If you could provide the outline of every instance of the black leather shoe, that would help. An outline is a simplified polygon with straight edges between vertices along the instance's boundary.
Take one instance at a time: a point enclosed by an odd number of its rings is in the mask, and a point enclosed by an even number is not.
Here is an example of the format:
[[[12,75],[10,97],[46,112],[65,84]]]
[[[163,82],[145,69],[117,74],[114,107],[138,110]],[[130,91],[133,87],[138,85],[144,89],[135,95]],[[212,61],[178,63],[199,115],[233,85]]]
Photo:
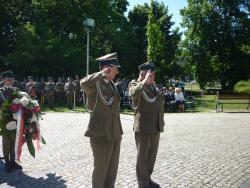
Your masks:
[[[22,170],[22,166],[17,163],[15,161],[11,163],[11,167],[14,169],[18,170]]]
[[[160,188],[160,185],[152,181],[149,182],[149,183],[151,187],[152,188]]]
[[[5,172],[9,173],[12,172],[12,168],[10,163],[9,162],[5,162]]]

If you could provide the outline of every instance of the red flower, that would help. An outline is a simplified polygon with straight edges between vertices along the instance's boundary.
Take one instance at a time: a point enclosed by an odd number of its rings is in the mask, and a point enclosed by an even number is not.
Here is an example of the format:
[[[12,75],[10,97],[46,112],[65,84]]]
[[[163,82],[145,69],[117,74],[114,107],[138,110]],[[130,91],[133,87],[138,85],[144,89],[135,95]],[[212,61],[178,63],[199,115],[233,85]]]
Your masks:
[[[11,104],[10,106],[10,110],[14,113],[18,112],[18,111],[21,107],[23,105],[19,104]]]
[[[31,110],[35,113],[39,113],[40,111],[40,106],[37,106]]]

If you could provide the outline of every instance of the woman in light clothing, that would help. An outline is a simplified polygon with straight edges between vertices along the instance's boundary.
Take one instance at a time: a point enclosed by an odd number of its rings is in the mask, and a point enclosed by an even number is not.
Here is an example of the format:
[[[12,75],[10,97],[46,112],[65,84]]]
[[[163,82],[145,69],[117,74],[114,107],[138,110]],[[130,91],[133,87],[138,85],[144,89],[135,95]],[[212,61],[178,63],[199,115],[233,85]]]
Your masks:
[[[182,113],[183,112],[185,111],[185,107],[184,103],[185,105],[184,97],[183,93],[180,88],[176,87],[178,88],[175,88],[175,94],[174,92],[175,98],[175,102],[178,107]]]

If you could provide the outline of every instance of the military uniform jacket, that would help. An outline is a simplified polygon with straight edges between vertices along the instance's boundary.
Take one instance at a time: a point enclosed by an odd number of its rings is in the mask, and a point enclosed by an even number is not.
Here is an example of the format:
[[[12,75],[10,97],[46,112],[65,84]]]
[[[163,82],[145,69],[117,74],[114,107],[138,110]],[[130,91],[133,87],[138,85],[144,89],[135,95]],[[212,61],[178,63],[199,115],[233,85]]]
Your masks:
[[[54,95],[55,89],[55,83],[53,82],[47,82],[45,86],[45,90],[47,95]]]
[[[131,96],[132,100],[132,106],[133,106],[135,110],[134,119],[134,126],[133,128],[135,132],[150,133],[152,133],[163,132],[164,128],[164,98],[160,91],[159,91],[155,85],[147,85],[143,82],[139,82],[139,81],[135,80],[131,81],[128,88],[129,88],[129,95]]]
[[[74,90],[76,93],[80,93],[80,81],[79,80],[75,80],[71,83],[73,83]]]
[[[0,90],[0,108],[2,104],[5,100],[11,100],[10,98],[13,92],[19,91],[18,90],[18,88],[10,86],[11,87],[9,87],[3,86],[5,87],[1,87]]]
[[[64,90],[67,96],[68,95],[73,95],[74,90],[74,86],[72,82],[70,81],[69,81],[65,83]]]
[[[104,77],[101,72],[97,72],[82,79],[80,83],[81,87],[86,94],[87,98],[87,104],[90,110],[90,120],[86,131],[84,136],[93,137],[106,140],[121,140],[121,134],[123,133],[121,125],[120,116],[120,98],[119,93],[115,85],[110,81],[105,82]],[[107,105],[106,101],[113,101],[111,104]]]
[[[38,85],[39,91],[41,94],[45,94],[45,92],[46,82],[39,82]]]
[[[55,90],[59,93],[63,93],[64,91],[64,83],[62,82],[57,82],[55,88]]]
[[[11,94],[18,91],[18,88],[10,86],[11,87],[7,87],[5,86],[0,88],[0,110],[1,112],[1,107],[4,101],[6,100],[10,102],[12,102],[11,96],[13,95]],[[0,127],[1,131],[5,132],[5,135],[9,137],[13,136],[11,135],[14,134],[15,134],[16,129],[11,131],[7,130],[4,124],[8,122],[2,122],[3,119],[0,119],[0,120],[3,124],[0,123]],[[7,120],[12,120],[12,115],[10,117],[6,117],[9,119]]]

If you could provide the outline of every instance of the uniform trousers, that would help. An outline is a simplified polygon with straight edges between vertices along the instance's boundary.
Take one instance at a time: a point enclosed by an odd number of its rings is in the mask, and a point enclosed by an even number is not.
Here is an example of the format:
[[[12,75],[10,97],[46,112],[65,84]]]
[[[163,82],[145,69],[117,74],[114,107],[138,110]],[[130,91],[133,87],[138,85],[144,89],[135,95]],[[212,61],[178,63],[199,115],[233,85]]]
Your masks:
[[[135,134],[135,138],[137,150],[137,154],[136,173],[139,187],[147,186],[152,180],[151,181],[151,176],[153,171],[159,145],[160,133],[142,133],[136,132]]]
[[[71,94],[66,94],[66,99],[67,105],[69,109],[73,108],[73,93]]]
[[[47,95],[48,104],[49,108],[53,108],[54,106],[54,94],[50,95]]]
[[[5,162],[14,161],[15,159],[15,138],[13,138],[9,136],[2,135],[2,143],[3,153],[5,161]]]
[[[92,138],[90,138],[90,142],[93,154],[94,162],[94,168],[92,176],[92,188],[113,188],[115,184],[118,168],[120,152],[120,146],[121,140],[113,141],[104,140]]]

